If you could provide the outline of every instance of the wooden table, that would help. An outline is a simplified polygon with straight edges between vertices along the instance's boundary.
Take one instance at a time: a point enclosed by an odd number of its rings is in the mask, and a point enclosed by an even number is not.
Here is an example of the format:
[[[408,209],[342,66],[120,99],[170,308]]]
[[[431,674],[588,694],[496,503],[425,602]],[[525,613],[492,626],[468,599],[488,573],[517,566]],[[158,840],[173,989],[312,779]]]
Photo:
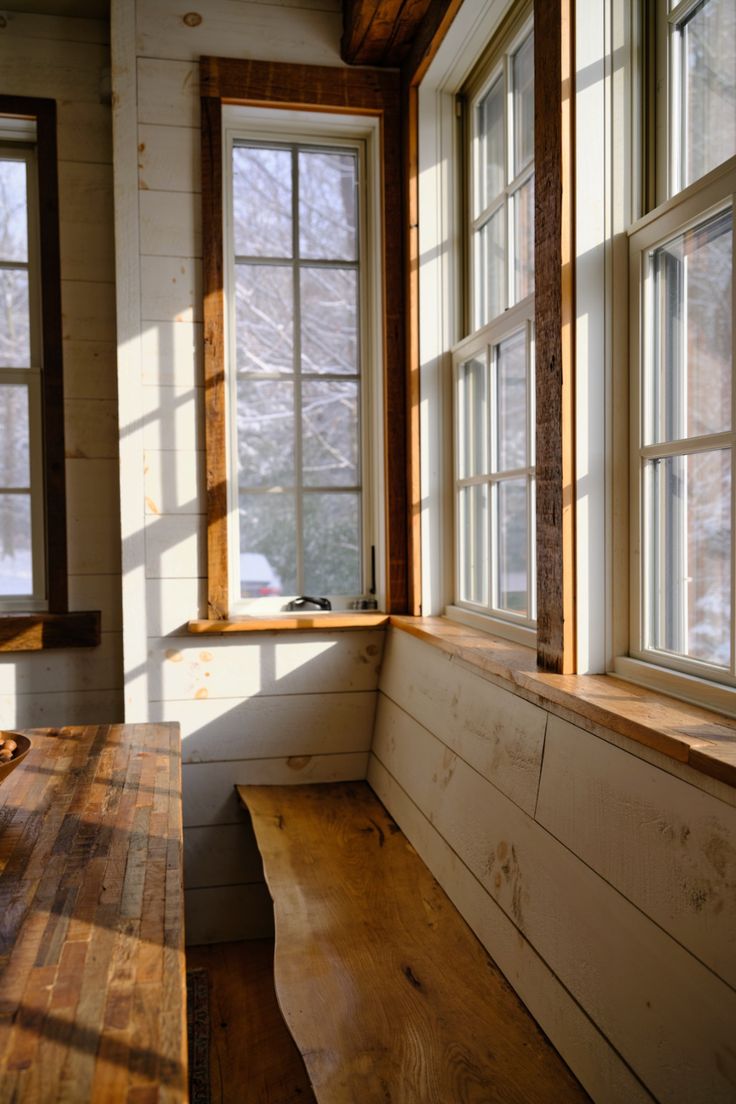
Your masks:
[[[178,724],[92,726],[28,731],[33,747],[24,761],[0,786],[0,1102],[168,1104],[187,1101],[180,752]]]
[[[527,1012],[434,878],[365,782],[281,786],[238,785],[239,796],[250,812],[274,906],[276,931],[275,982],[282,1013],[302,1054],[318,1104],[590,1104],[589,1098]]]

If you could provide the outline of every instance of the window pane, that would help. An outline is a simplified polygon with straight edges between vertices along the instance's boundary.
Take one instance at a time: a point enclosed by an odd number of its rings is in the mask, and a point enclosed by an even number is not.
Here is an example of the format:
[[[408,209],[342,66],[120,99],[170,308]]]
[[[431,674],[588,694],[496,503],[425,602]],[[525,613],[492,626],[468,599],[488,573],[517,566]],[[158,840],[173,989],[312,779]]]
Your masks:
[[[460,600],[488,606],[489,545],[488,484],[479,484],[459,489],[458,501],[459,565],[458,576]]]
[[[513,335],[499,344],[496,349],[497,470],[502,471],[527,466],[527,360],[525,331]]]
[[[357,374],[359,369],[358,348],[357,272],[352,269],[302,268],[300,275],[300,286],[302,321],[301,334],[302,372],[324,373]]]
[[[302,472],[305,486],[356,486],[359,482],[358,459],[359,432],[358,417],[358,383],[353,381],[304,381],[302,388]]]
[[[649,396],[648,443],[728,430],[731,426],[732,320],[732,245],[731,212],[727,211],[657,249],[651,256],[652,285],[653,341],[646,392]]]
[[[485,358],[476,357],[458,366],[457,389],[458,477],[463,478],[488,472],[488,439],[489,433],[487,383],[487,371]]]
[[[651,510],[651,528],[645,558],[648,578],[644,581],[650,620],[650,647],[724,666],[730,663],[731,573],[731,450],[719,450],[647,462],[645,473]]]
[[[500,208],[481,228],[475,236],[474,280],[475,288],[475,309],[474,328],[479,328],[500,314],[504,309],[506,300],[505,279],[505,250],[504,211]]]
[[[524,478],[499,482],[497,486],[497,532],[498,548],[497,552],[498,574],[496,582],[498,609],[526,614],[528,607],[528,533],[527,482]]]
[[[292,257],[292,156],[290,150],[235,146],[233,150],[233,193],[235,254],[241,256],[276,257]]]
[[[263,594],[264,588],[270,593],[297,594],[297,552],[295,499],[292,493],[255,494],[241,493],[239,497],[240,513],[241,597],[257,597]],[[259,558],[251,558],[255,553]]]
[[[499,77],[476,107],[477,146],[477,192],[474,207],[474,217],[478,217],[493,200],[503,191],[505,183],[504,124],[504,101],[503,78]]]
[[[514,152],[514,175],[518,174],[534,157],[534,37],[531,33],[513,57],[513,63]]]
[[[33,591],[31,545],[31,508],[30,495],[23,494],[13,495],[0,493],[0,595],[30,595]]]
[[[733,0],[709,0],[697,8],[681,28],[682,104],[682,186],[694,181],[736,153],[736,5]]]
[[[7,488],[30,488],[29,448],[29,431],[28,389],[25,385],[0,385],[0,486]]]
[[[293,485],[295,481],[294,448],[294,406],[293,383],[273,380],[240,380],[237,384],[238,411],[237,416],[239,483],[241,487],[260,487]]]
[[[362,593],[361,560],[360,494],[347,494],[312,493],[304,496],[304,593],[318,596],[329,595],[357,595]]]
[[[353,153],[301,152],[299,154],[299,236],[301,257],[312,259],[357,260],[357,158]]]
[[[513,196],[514,224],[514,302],[519,302],[534,292],[534,177],[531,177]]]
[[[239,264],[235,269],[237,366],[239,370],[272,372],[277,371],[293,372],[293,280],[291,267]]]
[[[0,160],[0,261],[28,261],[27,189],[25,161],[14,160]]]
[[[0,365],[8,367],[27,367],[31,364],[29,309],[29,286],[27,270],[0,270]]]

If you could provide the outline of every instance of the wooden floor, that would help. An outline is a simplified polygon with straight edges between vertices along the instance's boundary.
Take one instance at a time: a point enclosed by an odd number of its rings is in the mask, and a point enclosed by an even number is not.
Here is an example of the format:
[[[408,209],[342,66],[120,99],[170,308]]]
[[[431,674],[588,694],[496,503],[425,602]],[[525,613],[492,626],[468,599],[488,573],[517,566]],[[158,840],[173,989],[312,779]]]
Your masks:
[[[187,967],[204,967],[209,971],[211,1036],[210,1057],[212,1104],[313,1104],[314,1098],[303,1062],[279,1011],[273,984],[273,940],[254,940],[186,948]]]

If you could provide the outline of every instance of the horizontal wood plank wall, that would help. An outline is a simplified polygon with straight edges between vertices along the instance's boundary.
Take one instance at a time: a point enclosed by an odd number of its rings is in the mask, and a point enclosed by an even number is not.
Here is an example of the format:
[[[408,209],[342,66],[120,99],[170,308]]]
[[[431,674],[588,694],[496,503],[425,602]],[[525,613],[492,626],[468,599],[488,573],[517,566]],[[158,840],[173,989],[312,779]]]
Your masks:
[[[109,30],[106,22],[10,12],[0,35],[0,94],[15,97],[39,97],[56,102],[56,171],[58,178],[58,255],[49,259],[61,274],[60,337],[48,350],[50,360],[60,366],[63,346],[64,398],[63,409],[54,394],[59,420],[63,418],[66,450],[52,460],[59,488],[65,481],[65,498],[50,481],[50,510],[66,509],[66,528],[56,525],[63,547],[52,548],[52,559],[65,574],[52,577],[55,609],[101,610],[101,647],[94,647],[94,631],[86,636],[84,647],[67,652],[61,627],[49,624],[45,629],[61,647],[40,654],[4,655],[0,659],[0,725],[11,727],[122,720],[121,585],[117,455],[115,285],[113,222],[113,184],[110,106],[102,91],[109,62]],[[51,434],[58,450],[61,440],[57,423]],[[38,642],[38,627],[26,639],[34,648]],[[78,623],[94,630],[94,623],[81,619]]]
[[[202,210],[205,251],[204,279],[205,381],[207,392],[207,474],[209,609],[211,618],[227,616],[226,459],[224,441],[225,414],[223,380],[224,346],[222,243],[222,186],[220,106],[221,102],[372,114],[381,118],[383,249],[384,410],[386,503],[387,612],[408,611],[408,548],[406,415],[407,405],[404,360],[404,293],[400,95],[399,75],[394,72],[286,64],[226,58],[204,57],[200,69],[203,164]]]
[[[725,1103],[733,1099],[732,1028],[736,1005],[736,792],[596,725],[579,724],[531,702],[410,635],[390,629],[383,664],[369,781],[550,1038],[598,1104],[642,1104],[656,1100],[688,1100],[688,1104]]]

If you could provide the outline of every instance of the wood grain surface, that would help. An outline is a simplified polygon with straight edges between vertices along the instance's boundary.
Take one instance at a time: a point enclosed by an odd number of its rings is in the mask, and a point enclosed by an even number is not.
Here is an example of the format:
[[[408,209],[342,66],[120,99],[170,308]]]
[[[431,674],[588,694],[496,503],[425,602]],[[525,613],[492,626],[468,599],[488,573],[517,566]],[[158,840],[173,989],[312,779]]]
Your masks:
[[[537,1027],[466,924],[365,782],[287,787],[240,786],[237,790],[251,814],[274,904],[276,929],[275,982],[281,1009],[302,1054],[319,1104],[383,1103],[462,1104],[545,1104],[558,1100],[568,1104],[589,1099]]]
[[[179,729],[177,724],[91,726],[27,731],[33,746],[25,761],[0,787],[0,1102],[112,1101],[133,1104],[174,1104],[187,1099]]]

